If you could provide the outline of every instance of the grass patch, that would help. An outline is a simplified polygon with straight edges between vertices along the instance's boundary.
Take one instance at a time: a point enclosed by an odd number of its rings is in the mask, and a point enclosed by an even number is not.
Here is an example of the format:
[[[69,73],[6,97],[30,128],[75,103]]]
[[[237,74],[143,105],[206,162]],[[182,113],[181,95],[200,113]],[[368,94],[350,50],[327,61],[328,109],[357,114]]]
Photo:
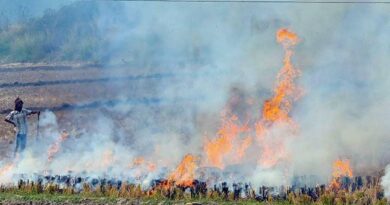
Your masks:
[[[270,204],[283,205],[287,204],[324,205],[354,204],[359,205],[383,205],[387,204],[387,200],[383,196],[383,191],[379,185],[362,187],[363,188],[354,191],[339,189],[329,189],[319,190],[317,197],[311,197],[305,193],[297,192],[289,192],[286,198],[282,197],[274,198],[270,195],[262,201],[257,201],[258,197],[254,193],[249,195],[248,198],[237,198],[234,201],[234,195],[231,191],[227,194],[209,189],[195,196],[192,192],[185,191],[179,187],[173,186],[166,186],[160,185],[147,190],[142,190],[140,185],[123,183],[119,186],[113,186],[108,184],[93,186],[87,183],[82,184],[82,187],[76,189],[70,185],[64,187],[52,182],[43,184],[39,182],[25,182],[21,180],[17,186],[0,186],[0,201],[11,204],[37,202],[49,203],[96,204],[183,204],[195,202],[202,204]]]
[[[13,193],[0,192],[0,202],[18,203],[41,202],[62,203],[81,204],[79,203],[88,204],[116,204],[122,202],[129,204],[133,203],[150,204],[184,204],[189,203],[212,204],[222,204],[226,205],[241,204],[247,205],[262,204],[267,204],[284,205],[291,204],[287,201],[260,202],[255,200],[249,200],[227,201],[221,200],[201,199],[197,200],[191,199],[176,200],[160,199],[144,197],[139,199],[135,198],[107,197],[94,197],[92,196],[86,197],[80,194],[67,195],[55,193],[56,194],[49,194],[45,193],[35,194],[37,193],[32,194],[19,192]]]

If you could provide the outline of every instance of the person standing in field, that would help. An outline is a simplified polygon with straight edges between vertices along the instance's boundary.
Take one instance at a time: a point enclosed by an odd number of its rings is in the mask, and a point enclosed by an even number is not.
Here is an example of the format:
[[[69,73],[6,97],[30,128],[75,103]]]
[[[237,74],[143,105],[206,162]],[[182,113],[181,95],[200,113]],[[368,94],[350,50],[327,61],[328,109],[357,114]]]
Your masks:
[[[18,97],[15,101],[15,109],[7,115],[5,121],[15,126],[16,132],[16,143],[15,154],[23,152],[26,146],[27,135],[28,131],[27,117],[28,115],[37,114],[39,115],[41,113],[38,111],[34,111],[28,110],[23,108],[23,101],[19,98]]]

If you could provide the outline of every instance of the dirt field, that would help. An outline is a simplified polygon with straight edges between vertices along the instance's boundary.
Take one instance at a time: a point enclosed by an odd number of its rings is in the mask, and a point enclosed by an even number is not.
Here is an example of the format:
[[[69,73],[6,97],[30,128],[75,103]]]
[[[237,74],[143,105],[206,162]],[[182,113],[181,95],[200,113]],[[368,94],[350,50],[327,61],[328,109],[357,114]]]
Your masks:
[[[21,97],[25,103],[25,108],[38,109],[42,111],[47,109],[52,110],[56,114],[60,129],[73,130],[80,130],[86,128],[82,121],[88,119],[93,119],[95,115],[105,111],[102,107],[107,105],[111,106],[123,102],[130,102],[134,104],[149,104],[160,103],[159,99],[154,99],[158,90],[155,82],[171,78],[172,76],[159,73],[147,73],[140,70],[121,67],[106,68],[99,66],[79,64],[59,64],[55,65],[43,64],[15,64],[11,65],[0,65],[0,72],[1,76],[0,81],[0,117],[3,119],[12,108],[15,97]],[[0,156],[7,156],[14,147],[14,132],[12,126],[0,119]],[[29,140],[33,140],[36,136],[36,126],[37,118],[35,115],[30,117],[29,124]],[[116,115],[118,126],[123,125],[123,121],[128,120],[126,116]]]

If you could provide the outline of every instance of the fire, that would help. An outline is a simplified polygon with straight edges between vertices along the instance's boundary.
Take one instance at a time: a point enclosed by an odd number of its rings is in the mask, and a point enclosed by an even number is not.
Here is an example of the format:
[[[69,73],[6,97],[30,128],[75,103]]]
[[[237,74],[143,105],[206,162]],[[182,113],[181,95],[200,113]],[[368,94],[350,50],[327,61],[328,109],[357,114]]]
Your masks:
[[[281,28],[283,29],[279,29],[277,33],[277,40],[278,42],[283,44],[283,45],[287,44],[288,45],[295,45],[299,40],[298,36],[294,33],[285,28]]]
[[[52,159],[53,161],[55,155],[59,152],[62,142],[63,142],[69,137],[69,133],[65,131],[63,131],[60,136],[49,148],[47,152],[48,154],[48,162],[52,162]]]
[[[18,168],[17,167],[18,156],[17,155],[13,162],[5,162],[0,168],[0,181],[2,184],[7,183],[11,183],[13,181],[13,177],[14,169]]]
[[[222,117],[222,125],[217,133],[218,137],[212,140],[207,141],[204,147],[205,152],[209,163],[214,166],[221,168],[221,169],[225,167],[224,158],[233,152],[237,151],[241,157],[244,152],[251,142],[251,139],[244,139],[243,143],[240,148],[235,148],[235,143],[238,139],[237,138],[241,133],[246,132],[250,129],[245,125],[241,126],[238,122],[238,117],[235,115],[227,116],[226,112]]]
[[[114,154],[112,150],[110,149],[108,149],[104,151],[103,154],[102,160],[102,164],[104,168],[107,167],[108,167],[113,163],[114,159]]]
[[[180,164],[177,167],[168,177],[169,181],[174,181],[176,184],[186,186],[192,186],[192,183],[195,177],[195,172],[198,166],[197,163],[198,158],[193,155],[189,154],[186,154]]]
[[[270,136],[269,130],[273,125],[278,124],[287,125],[291,130],[295,130],[297,126],[289,115],[291,110],[293,101],[297,100],[301,95],[300,89],[295,84],[295,79],[299,76],[300,72],[292,65],[291,58],[293,54],[292,46],[298,43],[299,39],[295,33],[283,28],[278,31],[276,37],[278,42],[282,44],[285,52],[283,62],[283,66],[277,76],[277,83],[274,89],[274,93],[272,98],[265,101],[262,112],[262,118],[256,125],[256,134],[258,142],[262,150],[261,156],[259,162],[264,167],[271,167],[277,164],[281,160],[285,160],[287,157],[283,138]]]
[[[285,53],[284,60],[284,64],[281,70],[278,74],[277,79],[277,84],[274,90],[274,96],[270,99],[265,102],[263,109],[263,120],[271,122],[276,122],[281,121],[288,122],[292,120],[288,115],[291,109],[292,105],[292,100],[298,98],[299,96],[297,88],[294,82],[295,78],[299,75],[299,71],[293,67],[291,61],[291,57],[293,53],[291,46],[296,44],[299,38],[293,33],[285,29],[280,29],[277,34],[277,38],[278,42],[284,46]]]
[[[14,164],[13,163],[10,163],[6,164],[2,167],[0,169],[0,176],[2,176],[8,173],[14,168]]]
[[[241,144],[238,148],[237,151],[236,159],[237,161],[241,160],[245,155],[245,152],[252,143],[252,138],[249,136],[244,139],[243,140]]]
[[[347,160],[339,160],[341,159],[337,160],[333,163],[333,165],[332,180],[330,184],[330,187],[337,189],[340,187],[340,184],[338,180],[342,177],[353,177],[353,173],[352,169],[350,165],[350,161],[346,159]]]
[[[204,148],[208,162],[213,166],[223,169],[228,163],[239,162],[245,156],[245,152],[252,144],[252,138],[248,137],[241,139],[242,134],[253,131],[255,132],[258,144],[261,149],[261,154],[258,162],[264,167],[272,167],[282,160],[286,160],[288,155],[285,149],[284,136],[272,136],[271,128],[276,125],[286,127],[288,131],[294,133],[298,126],[289,115],[293,102],[299,99],[301,95],[301,89],[296,86],[294,81],[300,74],[299,70],[294,67],[291,61],[293,53],[292,47],[298,43],[299,39],[297,35],[287,29],[280,29],[277,33],[276,37],[277,41],[283,46],[284,52],[283,66],[277,76],[277,81],[274,89],[272,98],[265,100],[261,114],[261,118],[252,128],[247,125],[241,125],[236,115],[225,113],[222,118],[222,125],[217,134],[217,138],[206,141]],[[233,159],[233,161],[227,161],[227,159]]]
[[[141,157],[136,157],[133,161],[129,166],[129,168],[137,167],[141,167],[145,166],[149,172],[151,172],[155,171],[157,167],[156,164],[153,163],[149,161],[146,161],[145,158]]]
[[[150,171],[151,172],[156,171],[157,165],[153,163],[149,162],[147,166],[149,172]]]
[[[350,161],[348,160],[336,160],[333,164],[333,171],[332,176],[336,178],[339,177],[346,176],[351,177],[353,176],[353,172],[350,165]]]
[[[138,157],[134,159],[133,164],[134,166],[138,166],[142,165],[145,161],[146,160],[142,157]]]

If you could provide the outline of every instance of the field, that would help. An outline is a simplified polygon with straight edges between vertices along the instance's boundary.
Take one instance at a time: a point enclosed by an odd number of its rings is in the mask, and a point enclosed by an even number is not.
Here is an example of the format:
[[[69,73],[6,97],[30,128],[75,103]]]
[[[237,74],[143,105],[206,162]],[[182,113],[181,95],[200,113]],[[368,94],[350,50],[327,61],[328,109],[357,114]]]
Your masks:
[[[166,190],[160,189],[156,189],[152,192],[148,191],[142,191],[139,187],[130,185],[123,185],[118,189],[110,187],[101,187],[95,190],[88,189],[85,184],[83,192],[76,192],[71,188],[60,189],[54,185],[49,185],[41,187],[32,184],[11,188],[1,188],[0,197],[0,201],[7,204],[27,204],[31,203],[38,204],[195,204],[273,204],[281,205],[286,204],[314,204],[321,205],[344,204],[352,204],[361,205],[368,204],[383,205],[387,204],[387,199],[382,199],[378,200],[375,196],[380,189],[379,187],[367,188],[363,190],[352,193],[346,191],[340,190],[336,192],[328,191],[324,192],[318,199],[314,201],[308,195],[289,193],[286,199],[279,199],[270,197],[266,200],[261,200],[253,198],[248,198],[234,199],[233,192],[226,196],[218,195],[216,192],[210,191],[206,195],[194,196],[187,192],[183,192],[178,188],[174,189],[174,197],[167,196]]]
[[[147,73],[141,70],[119,67],[105,68],[98,65],[84,64],[8,64],[0,66],[0,72],[2,76],[0,83],[0,115],[3,119],[13,108],[13,102],[16,97],[22,98],[25,103],[25,107],[30,109],[43,111],[48,110],[53,111],[56,115],[60,130],[64,130],[76,132],[84,129],[88,129],[88,124],[80,123],[89,119],[94,119],[95,116],[103,113],[114,119],[118,126],[124,129],[132,129],[131,125],[125,127],[120,125],[125,121],[130,119],[125,116],[117,116],[105,111],[104,107],[111,107],[117,105],[132,105],[135,107],[146,105],[160,103],[156,99],[157,90],[154,84],[158,80],[170,79],[170,76],[165,77],[159,73]],[[3,157],[9,155],[14,146],[14,131],[10,125],[1,120],[0,127],[5,128],[0,130],[1,144],[1,151],[0,155]],[[35,140],[37,136],[37,120],[36,116],[32,116],[29,121],[30,125],[29,140]],[[157,119],[160,113],[156,112]],[[142,89],[142,93],[137,91]]]

